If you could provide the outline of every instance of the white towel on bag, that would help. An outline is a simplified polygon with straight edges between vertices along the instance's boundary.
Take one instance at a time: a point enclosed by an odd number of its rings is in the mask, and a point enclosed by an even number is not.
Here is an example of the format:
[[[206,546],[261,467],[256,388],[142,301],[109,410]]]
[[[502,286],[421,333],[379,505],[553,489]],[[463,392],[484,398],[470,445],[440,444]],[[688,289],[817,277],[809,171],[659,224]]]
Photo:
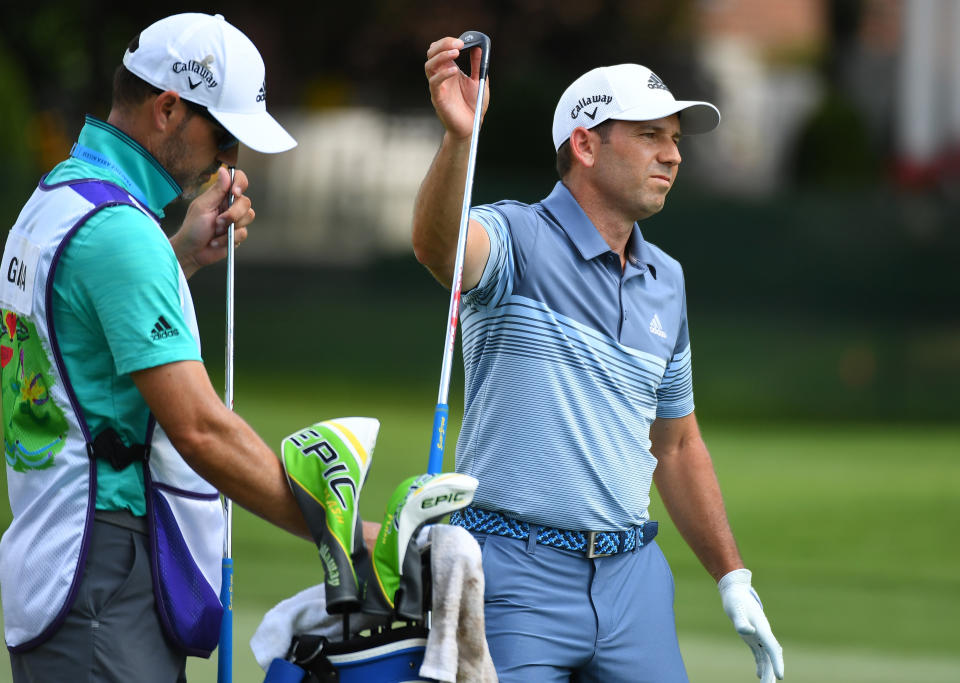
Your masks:
[[[446,683],[495,683],[497,678],[485,637],[484,616],[484,580],[481,562],[481,551],[475,539],[464,528],[448,525],[435,525],[431,531],[432,619],[423,663],[419,675]]]
[[[257,662],[266,672],[274,658],[285,658],[290,648],[293,636],[299,634],[321,635],[331,640],[341,640],[343,632],[343,615],[331,615],[326,611],[325,584],[319,584],[308,588],[278,604],[266,613],[250,641],[250,645]],[[350,615],[350,625],[351,635],[382,622],[382,618],[357,612]]]

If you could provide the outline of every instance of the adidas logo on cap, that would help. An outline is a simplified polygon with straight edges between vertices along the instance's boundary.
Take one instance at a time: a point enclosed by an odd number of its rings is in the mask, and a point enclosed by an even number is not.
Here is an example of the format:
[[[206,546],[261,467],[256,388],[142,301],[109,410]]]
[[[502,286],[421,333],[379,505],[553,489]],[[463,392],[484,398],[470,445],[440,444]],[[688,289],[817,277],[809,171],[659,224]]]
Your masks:
[[[648,80],[647,87],[650,89],[661,89],[670,92],[664,82],[655,74],[652,71]]]

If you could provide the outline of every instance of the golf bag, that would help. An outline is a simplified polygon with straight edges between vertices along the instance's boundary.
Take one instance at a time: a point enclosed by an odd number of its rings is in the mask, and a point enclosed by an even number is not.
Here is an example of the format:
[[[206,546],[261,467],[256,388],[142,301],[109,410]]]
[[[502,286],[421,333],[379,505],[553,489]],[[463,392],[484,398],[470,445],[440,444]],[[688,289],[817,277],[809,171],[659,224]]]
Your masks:
[[[351,417],[317,423],[284,439],[282,447],[283,462],[288,481],[313,535],[324,568],[323,617],[313,614],[317,627],[294,633],[285,656],[276,656],[268,665],[265,683],[370,682],[432,681],[418,676],[425,655],[432,599],[431,552],[424,526],[470,503],[478,482],[471,477],[453,473],[411,477],[400,484],[391,496],[372,556],[364,545],[358,505],[360,491],[367,475],[379,426],[376,419]],[[342,629],[330,630],[331,615],[338,615]]]
[[[286,658],[276,658],[271,662],[264,683],[432,683],[434,679],[421,677],[418,673],[423,663],[428,634],[425,621],[395,622],[387,616],[380,623],[348,638],[339,638],[307,633],[293,635]],[[428,584],[421,593],[429,599],[430,592]],[[424,573],[429,576],[429,560]],[[423,556],[428,560],[430,554],[428,549]]]
[[[275,659],[267,673],[265,683],[316,683],[421,682],[429,682],[433,680],[419,677],[417,673],[423,660],[427,634],[424,627],[412,626],[392,629],[385,633],[355,638],[341,642],[330,642],[325,637],[304,635],[295,639],[289,659]]]

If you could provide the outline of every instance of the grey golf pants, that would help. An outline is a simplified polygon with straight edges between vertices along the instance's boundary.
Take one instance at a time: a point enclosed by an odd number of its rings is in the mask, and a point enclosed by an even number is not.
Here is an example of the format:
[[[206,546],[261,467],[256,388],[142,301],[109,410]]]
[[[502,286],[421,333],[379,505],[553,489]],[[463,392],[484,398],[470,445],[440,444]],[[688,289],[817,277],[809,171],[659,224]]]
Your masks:
[[[92,534],[85,572],[75,601],[62,626],[50,640],[27,652],[10,654],[14,683],[43,683],[65,681],[97,683],[170,683],[186,681],[185,669],[186,657],[169,645],[163,634],[155,608],[149,558],[148,539],[139,520],[125,513],[99,513],[92,526]]]

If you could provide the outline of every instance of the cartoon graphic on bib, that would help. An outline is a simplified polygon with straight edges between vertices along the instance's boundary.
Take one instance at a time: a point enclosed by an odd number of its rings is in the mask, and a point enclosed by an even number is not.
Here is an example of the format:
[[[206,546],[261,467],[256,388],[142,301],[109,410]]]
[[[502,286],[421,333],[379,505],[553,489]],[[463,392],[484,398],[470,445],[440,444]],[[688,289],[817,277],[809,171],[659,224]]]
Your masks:
[[[54,402],[49,390],[54,382],[51,367],[33,323],[12,311],[2,309],[3,323],[0,333],[0,364],[2,368],[2,395],[4,450],[7,463],[17,472],[53,467],[55,455],[63,448],[68,426],[64,413]]]

